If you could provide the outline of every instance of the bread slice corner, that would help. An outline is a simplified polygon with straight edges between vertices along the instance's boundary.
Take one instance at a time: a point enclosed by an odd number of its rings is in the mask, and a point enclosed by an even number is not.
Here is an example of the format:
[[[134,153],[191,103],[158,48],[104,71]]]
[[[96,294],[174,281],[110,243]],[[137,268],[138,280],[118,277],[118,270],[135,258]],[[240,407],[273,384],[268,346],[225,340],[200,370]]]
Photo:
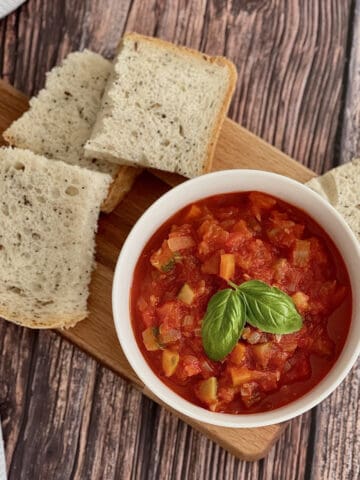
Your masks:
[[[343,217],[360,241],[360,159],[355,159],[350,162],[332,169],[321,176],[311,179],[306,185],[315,191],[328,201]]]
[[[134,33],[126,33],[120,43],[117,57],[102,100],[102,105],[90,137],[85,146],[85,155],[106,159],[119,164],[161,169],[178,173],[188,177],[193,177],[210,170],[217,139],[235,88],[237,75],[235,65],[229,60],[222,57],[212,57],[191,49],[174,45],[168,42]]]
[[[94,263],[95,237],[100,206],[106,196],[111,179],[109,175],[70,165],[60,161],[55,162],[27,150],[8,147],[2,147],[0,154],[0,315],[17,324],[32,328],[68,328],[87,316],[87,306],[88,288]]]
[[[124,169],[113,163],[93,157],[85,159],[83,147],[90,134],[93,125],[95,121],[107,80],[112,70],[112,63],[96,53],[86,50],[70,53],[63,61],[61,65],[53,68],[47,75],[45,87],[34,97],[30,101],[30,108],[3,133],[4,139],[12,146],[30,150],[51,159],[60,160],[73,165],[78,165],[92,170],[111,175],[113,179],[108,196],[101,210],[108,212],[112,211],[130,189],[138,172],[130,168]]]

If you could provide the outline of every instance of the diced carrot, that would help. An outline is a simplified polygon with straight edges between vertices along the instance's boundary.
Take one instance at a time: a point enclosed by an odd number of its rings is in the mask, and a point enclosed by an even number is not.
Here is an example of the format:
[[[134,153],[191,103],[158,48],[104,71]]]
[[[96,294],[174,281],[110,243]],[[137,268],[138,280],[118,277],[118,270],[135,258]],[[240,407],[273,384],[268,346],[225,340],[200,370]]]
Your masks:
[[[174,374],[179,363],[179,353],[177,352],[172,351],[168,349],[164,349],[162,353],[162,366],[165,376],[168,377],[172,376]]]
[[[234,277],[235,271],[235,256],[232,254],[222,254],[220,258],[220,261],[219,276],[225,280],[229,280]]]
[[[233,386],[236,387],[240,386],[246,383],[255,381],[260,384],[263,390],[268,391],[276,388],[277,383],[280,379],[280,375],[279,371],[267,371],[251,370],[245,367],[229,367],[229,372],[231,376]]]
[[[239,365],[240,365],[245,361],[246,357],[246,353],[247,349],[245,345],[241,342],[238,342],[232,351],[230,355],[230,359],[234,364]]]
[[[192,204],[190,208],[185,217],[185,220],[188,220],[196,218],[200,216],[202,212],[201,208],[197,205],[196,204]]]
[[[235,387],[243,384],[244,383],[256,380],[256,371],[250,370],[248,368],[244,367],[229,367],[229,371],[231,376],[232,381],[232,385]]]

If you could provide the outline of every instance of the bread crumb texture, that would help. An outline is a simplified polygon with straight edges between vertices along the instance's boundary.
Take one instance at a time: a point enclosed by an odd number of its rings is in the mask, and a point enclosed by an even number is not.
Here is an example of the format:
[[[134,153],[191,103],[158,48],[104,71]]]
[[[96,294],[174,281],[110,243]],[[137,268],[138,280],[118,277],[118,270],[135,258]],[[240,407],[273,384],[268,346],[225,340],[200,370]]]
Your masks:
[[[236,70],[231,62],[221,57],[210,57],[194,51],[165,42],[135,34],[129,34],[124,37],[103,97],[101,110],[98,116],[90,139],[85,146],[86,155],[107,159],[122,164],[156,168],[179,173],[188,177],[193,177],[207,171],[219,130],[226,113],[236,81]]]
[[[24,326],[35,328],[70,327],[87,315],[87,300],[95,247],[95,235],[100,205],[106,196],[111,179],[109,175],[94,172],[61,162],[54,162],[26,150],[9,148],[0,148],[0,315],[9,320]]]
[[[118,166],[103,160],[84,157],[84,144],[88,140],[100,106],[107,79],[112,69],[112,64],[100,55],[87,50],[69,54],[60,66],[55,67],[47,74],[45,88],[40,91],[37,97],[33,97],[30,101],[30,109],[26,112],[5,131],[4,138],[13,146],[31,150],[35,153],[40,154],[52,159],[62,160],[67,163],[106,173],[115,176],[118,170]]]
[[[330,202],[343,217],[360,241],[360,158],[353,161],[335,168],[321,176],[311,180],[306,184]]]

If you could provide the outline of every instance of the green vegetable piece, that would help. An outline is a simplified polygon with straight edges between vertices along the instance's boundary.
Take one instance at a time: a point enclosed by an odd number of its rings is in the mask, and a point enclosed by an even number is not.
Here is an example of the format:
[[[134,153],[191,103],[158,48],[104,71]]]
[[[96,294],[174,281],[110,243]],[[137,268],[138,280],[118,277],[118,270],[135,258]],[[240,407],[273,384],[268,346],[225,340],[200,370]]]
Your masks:
[[[195,295],[194,291],[191,288],[187,283],[185,283],[180,290],[177,296],[178,299],[189,305],[193,302]]]
[[[164,271],[162,272],[167,273],[172,270],[175,266],[175,264],[181,261],[182,257],[179,252],[174,252],[172,256],[167,263],[166,263],[161,266],[161,271]]]
[[[241,297],[236,290],[226,289],[218,292],[210,299],[204,319],[203,319],[201,332],[204,349],[209,358],[216,361],[224,359],[234,348],[242,332],[245,322],[245,311],[243,302]]]
[[[173,269],[175,265],[175,259],[173,258],[171,258],[167,263],[161,266],[161,271],[165,273],[167,273]]]
[[[250,280],[240,285],[237,290],[241,295],[246,307],[246,321],[251,325],[265,332],[276,334],[287,334],[295,332],[302,328],[302,317],[297,311],[294,302],[289,296],[279,289],[257,280]]]

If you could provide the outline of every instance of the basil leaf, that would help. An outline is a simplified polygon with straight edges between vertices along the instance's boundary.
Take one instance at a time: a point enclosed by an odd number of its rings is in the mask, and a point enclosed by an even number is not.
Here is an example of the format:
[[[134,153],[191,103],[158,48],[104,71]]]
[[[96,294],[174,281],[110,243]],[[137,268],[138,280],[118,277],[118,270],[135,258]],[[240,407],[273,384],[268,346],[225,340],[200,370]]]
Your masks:
[[[293,301],[289,296],[277,288],[270,286],[263,282],[256,280],[250,280],[240,285],[237,290],[241,294],[246,307],[246,321],[251,325],[260,329],[265,332],[277,334],[286,334],[296,332],[302,328],[302,317],[297,311]]]
[[[209,358],[216,361],[221,360],[232,351],[239,339],[245,323],[245,312],[243,303],[241,297],[235,290],[230,289],[226,289],[218,292],[210,299],[205,316],[203,320],[201,333],[204,349]]]

